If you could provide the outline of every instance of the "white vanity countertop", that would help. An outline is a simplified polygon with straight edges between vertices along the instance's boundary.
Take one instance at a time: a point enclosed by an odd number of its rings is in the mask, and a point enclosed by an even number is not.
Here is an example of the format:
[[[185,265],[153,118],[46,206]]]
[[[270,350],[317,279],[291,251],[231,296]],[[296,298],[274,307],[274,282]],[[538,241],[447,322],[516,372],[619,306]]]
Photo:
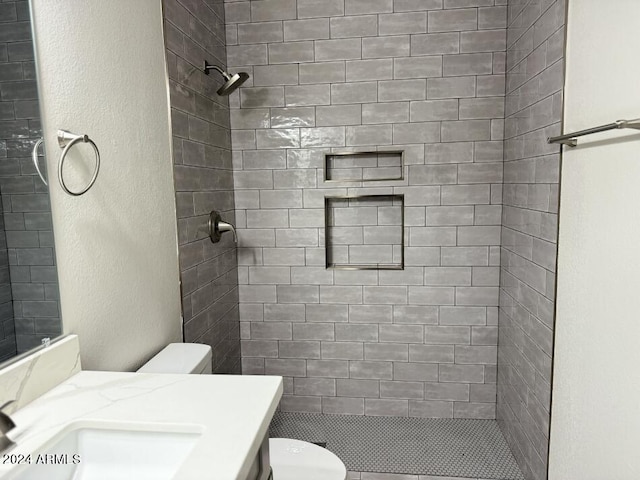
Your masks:
[[[71,422],[81,421],[108,422],[116,428],[130,424],[148,424],[168,428],[188,425],[202,428],[202,436],[176,475],[174,480],[229,480],[244,479],[257,454],[282,394],[282,377],[263,376],[151,374],[81,371],[36,400],[11,415],[17,427],[9,435],[18,445],[9,453],[22,454],[37,453],[40,446]],[[0,463],[0,478],[13,466]]]

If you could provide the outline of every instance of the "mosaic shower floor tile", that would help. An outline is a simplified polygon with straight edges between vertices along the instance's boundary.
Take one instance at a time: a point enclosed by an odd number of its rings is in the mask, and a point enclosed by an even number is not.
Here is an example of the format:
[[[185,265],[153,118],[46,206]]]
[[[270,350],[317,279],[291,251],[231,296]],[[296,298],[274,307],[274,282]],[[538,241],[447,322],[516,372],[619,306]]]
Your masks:
[[[396,417],[377,417],[333,415],[277,412],[270,427],[270,437],[292,438],[318,443],[326,443],[326,447],[340,457],[350,472],[369,472],[508,480],[523,480],[523,476],[496,422],[492,420],[452,419],[431,419]]]

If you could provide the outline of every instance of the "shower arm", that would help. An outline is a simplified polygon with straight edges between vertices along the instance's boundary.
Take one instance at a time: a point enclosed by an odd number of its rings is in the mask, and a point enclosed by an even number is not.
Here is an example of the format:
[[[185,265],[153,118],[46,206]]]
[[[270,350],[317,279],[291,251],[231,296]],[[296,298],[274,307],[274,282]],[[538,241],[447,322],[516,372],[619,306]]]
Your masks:
[[[213,69],[217,71],[227,80],[231,78],[224,70],[219,67],[215,65],[210,64],[206,61],[205,60],[204,68],[203,70],[206,75],[209,75],[211,69]]]

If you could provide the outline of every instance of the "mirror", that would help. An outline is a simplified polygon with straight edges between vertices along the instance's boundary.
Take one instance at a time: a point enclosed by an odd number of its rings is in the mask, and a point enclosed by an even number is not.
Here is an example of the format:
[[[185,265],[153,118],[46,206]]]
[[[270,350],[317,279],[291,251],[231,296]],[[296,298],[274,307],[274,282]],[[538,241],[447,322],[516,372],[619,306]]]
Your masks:
[[[0,348],[0,363],[38,346],[44,338],[56,338],[62,331],[59,303],[58,283],[48,189],[39,176],[32,160],[32,149],[41,136],[40,115],[35,70],[29,6],[27,1],[0,3],[0,92]],[[40,157],[40,169],[46,169],[44,159]],[[42,145],[38,154],[43,156]]]

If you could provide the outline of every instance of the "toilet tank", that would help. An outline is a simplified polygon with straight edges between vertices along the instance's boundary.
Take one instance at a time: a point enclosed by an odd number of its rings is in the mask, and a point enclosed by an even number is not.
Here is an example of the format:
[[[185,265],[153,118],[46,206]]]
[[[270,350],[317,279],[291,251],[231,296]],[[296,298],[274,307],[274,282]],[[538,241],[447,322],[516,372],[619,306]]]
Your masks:
[[[141,367],[138,371],[140,373],[163,373],[186,374],[212,374],[212,351],[210,346],[206,345],[190,343],[171,343]]]

